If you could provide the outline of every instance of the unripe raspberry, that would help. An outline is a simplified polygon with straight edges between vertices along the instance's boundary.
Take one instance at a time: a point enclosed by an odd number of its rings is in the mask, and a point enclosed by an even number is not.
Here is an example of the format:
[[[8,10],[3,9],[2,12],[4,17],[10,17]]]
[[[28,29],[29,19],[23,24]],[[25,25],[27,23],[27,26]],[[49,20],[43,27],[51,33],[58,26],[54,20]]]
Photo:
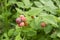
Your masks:
[[[18,17],[16,20],[16,24],[17,22],[19,24],[21,21],[20,17],[19,19]]]
[[[24,15],[20,15],[20,18],[24,17]]]
[[[45,21],[44,23],[43,21],[41,24],[41,27],[45,27],[46,25]]]
[[[21,22],[19,26],[24,26],[24,22]]]

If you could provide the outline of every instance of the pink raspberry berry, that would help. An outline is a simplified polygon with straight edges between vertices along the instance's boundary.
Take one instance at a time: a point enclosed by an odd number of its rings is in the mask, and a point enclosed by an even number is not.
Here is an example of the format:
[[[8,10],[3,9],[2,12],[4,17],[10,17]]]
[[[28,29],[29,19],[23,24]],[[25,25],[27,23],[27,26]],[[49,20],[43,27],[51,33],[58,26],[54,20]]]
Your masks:
[[[19,19],[18,17],[16,20],[16,24],[17,22],[19,24],[21,21],[20,17]]]
[[[24,17],[21,18],[22,21],[26,21],[26,18]]]
[[[21,22],[19,26],[24,26],[24,22]]]

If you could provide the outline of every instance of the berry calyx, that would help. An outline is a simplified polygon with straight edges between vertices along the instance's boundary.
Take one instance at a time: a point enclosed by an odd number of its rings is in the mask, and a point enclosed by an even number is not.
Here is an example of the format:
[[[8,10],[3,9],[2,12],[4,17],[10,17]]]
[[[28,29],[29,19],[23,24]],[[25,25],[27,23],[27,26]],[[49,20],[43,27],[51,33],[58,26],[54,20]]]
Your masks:
[[[26,22],[24,22],[26,27],[27,25],[28,27],[28,23]]]

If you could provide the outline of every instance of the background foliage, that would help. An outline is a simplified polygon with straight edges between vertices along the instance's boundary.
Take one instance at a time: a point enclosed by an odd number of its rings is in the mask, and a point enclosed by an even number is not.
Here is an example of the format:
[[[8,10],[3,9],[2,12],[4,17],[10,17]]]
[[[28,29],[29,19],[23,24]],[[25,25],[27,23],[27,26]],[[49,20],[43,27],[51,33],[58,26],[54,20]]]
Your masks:
[[[0,40],[60,40],[60,0],[0,0]],[[25,15],[26,19],[27,17],[28,26],[26,27],[18,27],[17,23],[15,22],[16,18],[20,16],[21,14]],[[44,28],[42,28],[40,24],[42,23],[40,22],[44,22],[48,25]],[[34,16],[34,19],[31,18],[31,16]]]

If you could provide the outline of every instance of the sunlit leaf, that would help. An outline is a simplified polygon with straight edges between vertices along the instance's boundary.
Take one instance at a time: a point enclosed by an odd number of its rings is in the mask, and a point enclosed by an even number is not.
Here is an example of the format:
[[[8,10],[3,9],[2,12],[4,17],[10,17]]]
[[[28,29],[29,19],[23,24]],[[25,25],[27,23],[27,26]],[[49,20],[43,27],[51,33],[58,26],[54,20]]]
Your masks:
[[[31,4],[30,0],[22,0],[25,5],[25,8],[27,8],[31,7],[32,3]]]
[[[21,36],[20,38],[20,33],[18,33],[18,34],[15,38],[15,40],[22,40]]]

